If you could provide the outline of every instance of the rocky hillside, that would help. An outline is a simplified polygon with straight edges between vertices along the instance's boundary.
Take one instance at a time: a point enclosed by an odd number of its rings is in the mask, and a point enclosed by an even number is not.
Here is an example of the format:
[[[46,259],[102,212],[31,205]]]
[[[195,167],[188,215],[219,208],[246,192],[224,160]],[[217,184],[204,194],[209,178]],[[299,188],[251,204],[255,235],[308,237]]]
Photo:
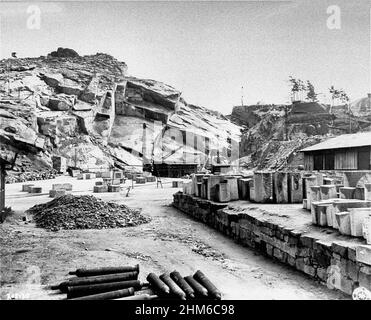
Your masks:
[[[240,163],[250,168],[270,169],[296,168],[303,163],[302,155],[299,150],[322,141],[333,135],[337,135],[352,132],[356,132],[369,129],[370,123],[364,120],[364,114],[360,115],[352,113],[347,106],[335,106],[330,112],[330,106],[323,105],[319,103],[307,102],[296,102],[292,105],[270,105],[236,106],[229,117],[233,121],[244,127],[243,133],[241,138],[240,151],[241,158]]]
[[[107,168],[113,165],[141,170],[143,162],[155,157],[161,160],[175,162],[182,162],[185,155],[196,156],[198,161],[205,161],[206,156],[204,148],[206,144],[209,149],[220,148],[226,153],[230,139],[239,141],[240,127],[231,123],[227,118],[211,110],[189,104],[182,98],[181,92],[170,86],[154,80],[135,78],[127,74],[127,65],[106,54],[99,53],[87,56],[80,56],[71,49],[59,49],[45,57],[18,59],[0,60],[0,150],[2,159],[13,153],[18,153],[15,169],[23,171],[51,168],[54,155],[66,157],[68,166],[89,169]]]

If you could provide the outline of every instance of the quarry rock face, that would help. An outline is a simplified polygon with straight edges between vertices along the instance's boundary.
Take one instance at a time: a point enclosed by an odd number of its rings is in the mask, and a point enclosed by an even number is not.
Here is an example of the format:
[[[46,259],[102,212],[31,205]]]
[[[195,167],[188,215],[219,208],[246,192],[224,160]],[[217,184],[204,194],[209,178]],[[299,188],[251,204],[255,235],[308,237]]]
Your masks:
[[[363,115],[359,116],[355,113],[349,112],[348,106],[334,106],[330,113],[330,106],[326,106],[317,102],[310,102],[296,101],[290,105],[267,105],[237,106],[233,108],[233,112],[229,117],[232,121],[244,127],[243,133],[241,137],[240,152],[240,164],[246,165],[252,169],[282,169],[287,168],[296,169],[299,165],[303,163],[303,155],[299,151],[304,148],[320,142],[334,135],[343,134],[349,132],[357,132],[361,130],[365,130],[369,123],[363,121]]]
[[[88,56],[79,56],[73,49],[59,48],[46,57],[0,60],[0,146],[3,154],[15,151],[20,155],[16,163],[17,170],[29,170],[33,162],[35,167],[51,165],[53,156],[66,157],[68,166],[92,170],[117,166],[132,166],[140,170],[144,157],[147,161],[156,154],[161,159],[176,162],[182,162],[185,154],[196,155],[199,160],[208,158],[204,147],[209,152],[214,148],[219,148],[226,154],[231,141],[239,141],[240,127],[232,123],[220,114],[204,108],[187,104],[181,96],[181,92],[170,86],[154,80],[137,78],[127,75],[127,65],[106,54],[100,53]]]

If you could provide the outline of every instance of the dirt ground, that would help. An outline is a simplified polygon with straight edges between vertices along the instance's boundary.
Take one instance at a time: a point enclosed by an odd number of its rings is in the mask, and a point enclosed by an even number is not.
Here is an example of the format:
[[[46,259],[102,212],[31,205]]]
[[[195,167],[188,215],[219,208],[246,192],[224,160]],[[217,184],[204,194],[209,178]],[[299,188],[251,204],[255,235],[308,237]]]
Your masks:
[[[157,189],[155,183],[135,186],[128,197],[124,197],[126,192],[95,194],[104,200],[109,200],[142,209],[143,214],[152,217],[152,222],[135,227],[99,230],[63,230],[55,232],[38,228],[31,222],[22,221],[24,211],[35,204],[50,201],[47,193],[53,183],[72,182],[75,195],[92,193],[94,180],[77,180],[71,177],[59,177],[54,180],[39,181],[33,184],[43,187],[43,195],[32,195],[20,191],[22,183],[7,185],[6,192],[6,205],[11,207],[17,213],[0,225],[1,264],[0,277],[0,299],[64,299],[65,295],[50,290],[48,286],[67,280],[69,271],[83,267],[129,265],[140,264],[140,279],[144,281],[148,272],[162,273],[177,270],[185,276],[192,274],[199,268],[222,290],[223,299],[348,299],[342,293],[331,290],[297,271],[273,261],[233,242],[234,241],[203,224],[193,220],[171,206],[172,194],[180,190],[171,186],[171,179],[163,179],[163,189]],[[125,185],[131,185],[130,179]]]

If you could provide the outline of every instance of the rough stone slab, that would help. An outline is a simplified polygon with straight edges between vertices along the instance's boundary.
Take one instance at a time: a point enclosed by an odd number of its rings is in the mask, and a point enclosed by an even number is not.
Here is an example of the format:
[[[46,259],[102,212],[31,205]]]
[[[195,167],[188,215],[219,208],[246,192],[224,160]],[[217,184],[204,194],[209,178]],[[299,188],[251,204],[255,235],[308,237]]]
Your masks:
[[[352,187],[341,187],[339,190],[340,198],[343,199],[354,199],[354,195],[356,188]]]
[[[29,193],[35,194],[40,193],[42,193],[42,187],[38,187],[34,186],[29,188]]]
[[[35,184],[25,184],[23,185],[22,186],[22,191],[25,192],[30,192],[30,188],[35,186],[33,185]]]
[[[361,245],[356,247],[356,259],[357,261],[365,264],[371,266],[371,246],[369,245]]]
[[[351,235],[355,237],[363,237],[362,226],[363,220],[369,216],[370,216],[371,212],[371,208],[349,208],[348,211],[349,211],[350,221],[350,227]]]
[[[137,185],[138,184],[145,184],[146,182],[146,181],[145,177],[136,177],[135,181]]]
[[[93,188],[93,192],[96,193],[103,193],[108,192],[108,186],[106,185],[95,185]]]
[[[120,192],[120,185],[109,185],[108,188],[108,192]]]

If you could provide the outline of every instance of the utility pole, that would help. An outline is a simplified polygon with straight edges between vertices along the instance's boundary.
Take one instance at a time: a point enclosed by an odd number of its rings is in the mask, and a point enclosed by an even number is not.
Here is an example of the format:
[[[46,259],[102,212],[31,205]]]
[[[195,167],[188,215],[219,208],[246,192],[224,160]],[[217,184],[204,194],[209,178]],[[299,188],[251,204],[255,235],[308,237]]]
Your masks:
[[[241,86],[241,106],[244,106],[244,99],[243,101],[244,97],[244,88],[245,87]]]
[[[286,104],[285,109],[285,141],[288,141],[288,107]]]

